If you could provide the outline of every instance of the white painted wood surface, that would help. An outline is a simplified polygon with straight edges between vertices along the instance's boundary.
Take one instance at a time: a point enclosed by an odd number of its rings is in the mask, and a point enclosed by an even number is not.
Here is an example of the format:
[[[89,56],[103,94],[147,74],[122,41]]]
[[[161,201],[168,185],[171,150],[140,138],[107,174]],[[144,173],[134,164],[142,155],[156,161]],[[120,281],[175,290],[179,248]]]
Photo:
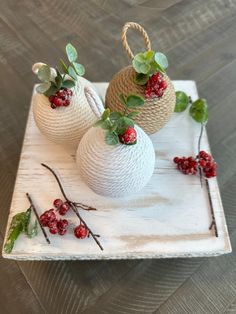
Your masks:
[[[68,195],[72,200],[79,201],[98,208],[97,212],[80,212],[94,232],[101,235],[100,240],[104,248],[102,252],[91,238],[83,240],[76,239],[73,235],[73,226],[77,225],[78,220],[74,213],[69,213],[68,219],[71,224],[68,234],[63,237],[50,235],[51,245],[47,244],[41,232],[32,240],[21,234],[11,254],[3,253],[3,257],[22,260],[85,259],[115,259],[185,257],[217,255],[232,252],[217,182],[215,178],[209,180],[210,190],[219,237],[215,237],[214,230],[208,230],[212,220],[206,186],[202,190],[198,176],[186,176],[177,171],[172,160],[174,156],[187,156],[196,154],[200,126],[189,117],[188,112],[174,114],[168,124],[157,133],[151,136],[156,152],[156,163],[153,177],[141,192],[123,199],[111,199],[96,195],[81,180],[75,162],[75,153],[73,149],[59,146],[50,142],[42,135],[36,127],[30,110],[10,212],[7,229],[14,214],[29,207],[28,202],[25,196],[26,191],[30,193],[40,213],[52,207],[52,203],[55,198],[62,197],[53,175],[39,164],[44,162],[53,168],[59,174]],[[194,81],[174,81],[175,89],[187,92],[193,99],[197,99],[197,91]],[[97,83],[96,85],[103,97],[108,83]],[[205,131],[202,142],[202,149],[209,151],[209,145]]]

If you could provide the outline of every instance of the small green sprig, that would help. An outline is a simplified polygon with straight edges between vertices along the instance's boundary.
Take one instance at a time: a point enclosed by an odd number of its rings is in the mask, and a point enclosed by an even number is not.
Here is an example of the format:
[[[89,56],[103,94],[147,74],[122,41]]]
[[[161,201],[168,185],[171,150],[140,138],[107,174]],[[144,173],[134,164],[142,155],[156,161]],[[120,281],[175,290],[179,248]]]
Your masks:
[[[124,112],[110,112],[109,108],[105,109],[100,120],[99,120],[93,125],[96,127],[100,127],[106,130],[105,135],[105,140],[108,145],[115,145],[119,143],[119,135],[124,133],[126,129],[130,126],[134,127],[134,123],[133,118],[140,113],[136,111],[127,112],[131,109],[135,109],[144,105],[144,99],[137,95],[130,95],[126,98],[124,95],[120,95],[121,102],[124,104]]]
[[[37,229],[38,225],[36,219],[32,227],[30,227],[31,209],[31,207],[24,212],[21,212],[13,216],[8,233],[7,239],[4,245],[4,251],[9,254],[11,252],[18,237],[22,232],[26,234],[27,236],[31,238],[37,235]]]
[[[139,53],[135,55],[132,62],[133,68],[134,68],[136,72],[135,83],[139,85],[144,85],[148,82],[149,77],[158,71],[162,73],[164,73],[168,66],[168,62],[167,58],[164,54],[160,52],[156,52],[151,50],[152,51],[147,51],[143,53]]]
[[[192,102],[190,97],[189,97],[182,91],[177,91],[176,94],[176,99],[175,112],[180,112],[184,111],[191,103],[189,113],[192,118],[197,122],[202,124],[206,124],[208,120],[208,107],[206,99],[200,98],[193,102]]]
[[[68,65],[60,58],[60,65],[56,69],[56,77],[52,76],[50,67],[46,64],[40,67],[37,74],[39,79],[42,83],[39,84],[36,89],[38,93],[43,94],[48,97],[54,94],[62,88],[71,88],[75,86],[77,80],[77,76],[83,76],[85,72],[85,69],[83,65],[77,62],[78,54],[75,48],[72,44],[68,43],[66,46],[66,53],[68,61]]]

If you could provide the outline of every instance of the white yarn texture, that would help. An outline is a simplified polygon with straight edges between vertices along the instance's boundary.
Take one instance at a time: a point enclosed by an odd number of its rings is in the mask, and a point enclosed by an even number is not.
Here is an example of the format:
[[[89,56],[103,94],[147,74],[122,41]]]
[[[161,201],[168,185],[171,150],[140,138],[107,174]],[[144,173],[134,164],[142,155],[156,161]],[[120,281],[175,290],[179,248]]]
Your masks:
[[[93,111],[90,107],[84,93],[84,88],[87,86],[93,87],[92,83],[82,77],[78,77],[77,85],[73,89],[73,94],[70,105],[66,107],[61,107],[54,109],[50,108],[50,103],[47,97],[36,92],[33,96],[33,113],[36,124],[42,133],[50,140],[58,144],[63,144],[77,146],[84,133],[96,122],[97,118]]]
[[[153,145],[150,139],[142,129],[136,125],[135,127],[137,134],[137,144],[133,145],[129,145],[119,144],[112,146],[105,143],[104,134],[104,129],[92,127],[88,130],[83,137],[78,147],[76,157],[76,161],[82,177],[85,182],[95,193],[109,197],[123,197],[128,196],[142,189],[147,183],[153,174],[155,161],[155,153]]]

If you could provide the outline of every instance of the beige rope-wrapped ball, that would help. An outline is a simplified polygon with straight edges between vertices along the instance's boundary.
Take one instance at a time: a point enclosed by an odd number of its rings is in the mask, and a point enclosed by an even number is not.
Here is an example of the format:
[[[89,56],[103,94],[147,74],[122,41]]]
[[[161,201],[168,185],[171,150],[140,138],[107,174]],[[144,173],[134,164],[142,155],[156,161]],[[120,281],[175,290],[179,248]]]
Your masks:
[[[137,116],[134,119],[137,124],[142,127],[145,132],[149,134],[155,133],[163,127],[169,120],[175,108],[175,91],[172,83],[168,76],[164,73],[164,78],[168,85],[164,92],[163,96],[160,98],[156,97],[151,99],[146,99],[144,106],[140,109],[141,113]],[[145,98],[145,86],[138,85],[134,81],[136,73],[132,66],[127,66],[114,75],[107,90],[105,103],[107,107],[114,111],[124,111],[124,106],[119,97],[120,94],[124,94],[126,97],[130,94],[136,94],[144,98]],[[131,60],[134,56],[128,44],[126,36],[128,29],[132,28],[140,32],[143,37],[147,51],[151,51],[151,44],[148,36],[146,32],[139,24],[130,22],[123,26],[121,37],[124,48]]]
[[[86,131],[95,123],[98,118],[90,106],[85,96],[84,89],[87,86],[92,87],[92,84],[87,80],[79,76],[76,85],[72,90],[73,94],[70,105],[66,107],[59,107],[55,109],[51,108],[49,100],[45,95],[35,92],[33,96],[33,114],[35,122],[42,134],[46,136],[50,140],[58,144],[68,145],[77,147],[80,140]]]
[[[135,128],[137,133],[137,143],[133,145],[125,145],[120,143],[113,146],[105,143],[104,129],[92,127],[88,130],[83,137],[78,147],[76,155],[76,161],[81,175],[85,183],[97,194],[113,198],[118,197],[126,197],[142,189],[148,182],[153,174],[155,161],[155,153],[153,145],[150,139],[142,129],[135,124]]]

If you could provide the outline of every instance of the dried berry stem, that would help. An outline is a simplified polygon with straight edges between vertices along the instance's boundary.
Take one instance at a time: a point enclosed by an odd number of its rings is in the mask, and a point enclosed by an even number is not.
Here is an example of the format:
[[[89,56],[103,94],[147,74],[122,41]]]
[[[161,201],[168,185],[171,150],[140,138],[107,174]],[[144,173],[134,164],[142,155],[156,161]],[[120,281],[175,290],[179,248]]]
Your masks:
[[[76,203],[69,200],[58,177],[54,170],[52,169],[47,165],[43,163],[41,163],[41,165],[49,170],[54,176],[65,199],[69,204],[74,212],[77,216],[82,224],[86,227],[89,233],[100,248],[102,250],[104,249],[98,240],[98,238],[97,240],[98,235],[94,234],[90,228],[88,226],[77,210],[77,205],[75,204],[80,204],[78,207],[82,207],[80,205],[87,206],[80,203]],[[92,210],[95,210],[92,208],[91,206]],[[89,206],[86,207],[90,208]]]
[[[37,212],[35,205],[33,203],[32,199],[29,194],[30,193],[26,193],[26,195],[29,201],[30,205],[30,206],[33,210],[37,219],[38,222],[45,238],[48,243],[49,245],[50,243],[50,241],[45,230],[42,225],[40,221],[40,218]]]
[[[200,153],[201,141],[203,133],[204,126],[202,122],[201,124],[201,128],[199,137],[198,142],[198,157]],[[202,170],[200,166],[198,166],[198,167],[200,178],[201,187],[203,187],[202,176]]]
[[[210,192],[209,183],[207,179],[205,179],[207,189],[208,197],[210,205],[211,214],[212,216],[212,220],[211,224],[209,228],[210,231],[214,225],[215,236],[218,237],[218,231],[215,218],[213,206]]]

